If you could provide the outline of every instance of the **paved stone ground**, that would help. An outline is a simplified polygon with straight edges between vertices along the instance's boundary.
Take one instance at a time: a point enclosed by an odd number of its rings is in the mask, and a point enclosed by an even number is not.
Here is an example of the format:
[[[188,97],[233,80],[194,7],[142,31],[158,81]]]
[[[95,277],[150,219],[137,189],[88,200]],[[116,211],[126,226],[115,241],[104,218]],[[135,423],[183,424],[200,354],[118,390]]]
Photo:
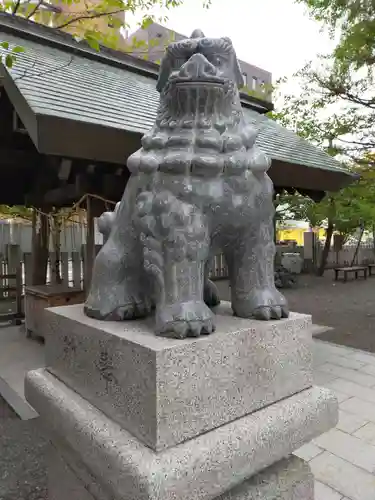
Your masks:
[[[296,454],[309,462],[316,479],[316,489],[315,500],[374,500],[375,496],[375,356],[364,352],[315,340],[314,345],[314,373],[315,383],[332,389],[336,394],[339,401],[340,415],[337,427],[299,449]]]

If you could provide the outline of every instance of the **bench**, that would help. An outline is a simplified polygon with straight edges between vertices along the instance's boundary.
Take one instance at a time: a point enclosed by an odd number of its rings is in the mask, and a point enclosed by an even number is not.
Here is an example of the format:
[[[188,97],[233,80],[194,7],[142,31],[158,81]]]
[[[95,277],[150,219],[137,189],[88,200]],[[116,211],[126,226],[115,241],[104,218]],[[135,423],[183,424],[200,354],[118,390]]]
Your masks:
[[[375,264],[369,264],[367,265],[369,272],[369,276],[372,276],[373,275],[373,271],[375,268]]]
[[[354,274],[355,279],[359,279],[357,278],[362,277],[366,280],[369,272],[369,267],[367,266],[354,266],[352,267],[346,267],[334,268],[335,276],[335,278],[336,282],[339,278],[339,275],[342,274],[343,276],[343,281],[346,282],[347,280],[348,274]]]

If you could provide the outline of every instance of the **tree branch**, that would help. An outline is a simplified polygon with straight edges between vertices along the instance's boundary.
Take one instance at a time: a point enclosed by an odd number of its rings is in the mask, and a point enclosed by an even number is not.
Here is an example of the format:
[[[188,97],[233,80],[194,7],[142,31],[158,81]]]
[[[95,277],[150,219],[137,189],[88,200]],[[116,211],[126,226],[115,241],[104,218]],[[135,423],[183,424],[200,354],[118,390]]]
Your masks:
[[[32,11],[28,14],[26,18],[29,19],[31,19],[34,14],[36,13],[43,3],[43,0],[38,0],[37,4],[36,5]]]
[[[375,148],[375,142],[373,142],[365,143],[361,141],[351,140],[346,140],[339,137],[336,139],[346,144],[350,144],[357,145],[364,149],[365,148]]]
[[[61,24],[56,26],[55,28],[57,29],[61,29],[65,28],[70,25],[82,20],[86,20],[95,19],[101,17],[114,15],[124,11],[124,9],[117,9],[117,10],[109,12],[97,12],[93,11],[93,14],[88,13],[86,14],[78,15]]]
[[[375,109],[375,98],[369,99],[364,99],[357,96],[349,92],[344,92],[346,93],[338,93],[334,95],[336,95],[342,99],[371,109]]]
[[[14,16],[16,15],[21,3],[21,0],[16,0],[16,1],[13,7],[12,11],[12,15]]]
[[[29,71],[33,69],[36,65],[37,60],[35,59],[31,67],[32,68],[25,69],[24,74],[13,79],[16,81],[27,77],[42,76],[46,75],[46,74],[66,68],[71,64],[74,58],[74,55],[71,55],[71,56],[67,63],[57,68],[52,68],[48,70],[45,70],[41,72],[37,72],[29,74]]]

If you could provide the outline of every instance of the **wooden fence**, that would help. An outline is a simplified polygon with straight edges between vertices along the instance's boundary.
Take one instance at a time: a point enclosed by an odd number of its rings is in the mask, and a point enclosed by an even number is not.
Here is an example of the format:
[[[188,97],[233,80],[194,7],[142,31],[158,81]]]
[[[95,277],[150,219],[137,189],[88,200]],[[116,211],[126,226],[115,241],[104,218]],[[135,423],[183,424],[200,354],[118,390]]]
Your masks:
[[[30,252],[21,253],[20,247],[16,245],[9,245],[5,253],[0,253],[0,299],[10,297],[10,292],[6,289],[14,284],[14,279],[9,278],[7,275],[13,275],[20,269],[21,282],[23,291],[25,285],[31,285],[32,267],[32,256]],[[60,274],[62,281],[66,286],[83,288],[85,283],[84,246],[83,244],[81,251],[65,252],[61,252],[60,263]],[[346,265],[350,263],[355,251],[355,246],[349,245],[336,254],[332,249],[328,259],[328,267],[332,267],[336,265]],[[213,259],[211,266],[210,275],[211,279],[226,279],[228,276],[228,269],[225,260],[224,255],[220,254]],[[371,246],[367,245],[362,245],[359,250],[355,263],[357,264],[370,263],[375,261],[375,255]],[[55,255],[51,251],[47,269],[47,283],[56,283],[57,279],[54,267]],[[291,248],[283,246],[277,246],[277,261],[280,261],[283,253],[288,252],[298,252],[303,259],[303,247],[295,247]],[[96,245],[96,252],[100,249],[100,245]],[[317,253],[318,259],[321,249]]]
[[[7,275],[15,272],[19,268],[20,270],[23,291],[26,284],[31,286],[32,270],[32,257],[31,252],[21,253],[18,246],[13,245],[6,254],[0,254],[0,275]],[[83,248],[81,252],[60,252],[60,276],[63,284],[70,287],[76,287],[83,288],[85,281],[85,268],[84,261],[85,253]],[[223,255],[217,255],[213,261],[210,274],[212,279],[225,279],[228,275],[227,267]],[[57,283],[57,278],[54,264],[55,262],[55,255],[51,251],[47,267],[47,283]],[[6,288],[9,284],[9,279],[0,277],[0,286]],[[2,293],[0,287],[0,293],[6,298],[7,294],[5,289]],[[97,246],[96,251],[101,247]]]
[[[17,251],[18,249],[13,246],[11,254],[0,254],[0,288],[1,298],[7,298],[8,294],[6,289],[9,285],[10,281],[8,275],[12,274],[19,268],[23,291],[25,285],[31,285],[32,269],[32,255],[28,252],[23,254]],[[85,279],[84,272],[85,268],[84,263],[84,252],[61,252],[60,263],[60,274],[62,282],[67,286],[82,287]],[[55,255],[51,251],[47,269],[47,283],[57,283],[57,278],[54,265],[55,261]]]

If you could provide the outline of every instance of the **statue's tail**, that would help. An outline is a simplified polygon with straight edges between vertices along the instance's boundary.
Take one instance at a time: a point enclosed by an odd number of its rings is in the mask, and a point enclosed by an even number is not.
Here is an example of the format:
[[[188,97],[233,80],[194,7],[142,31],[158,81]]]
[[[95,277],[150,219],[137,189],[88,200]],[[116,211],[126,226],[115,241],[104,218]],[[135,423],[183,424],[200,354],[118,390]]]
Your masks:
[[[120,204],[120,202],[116,203],[115,208],[113,212],[108,212],[110,211],[105,212],[99,217],[98,222],[98,226],[99,232],[103,235],[104,243],[106,242],[109,236],[112,229],[115,218]]]

